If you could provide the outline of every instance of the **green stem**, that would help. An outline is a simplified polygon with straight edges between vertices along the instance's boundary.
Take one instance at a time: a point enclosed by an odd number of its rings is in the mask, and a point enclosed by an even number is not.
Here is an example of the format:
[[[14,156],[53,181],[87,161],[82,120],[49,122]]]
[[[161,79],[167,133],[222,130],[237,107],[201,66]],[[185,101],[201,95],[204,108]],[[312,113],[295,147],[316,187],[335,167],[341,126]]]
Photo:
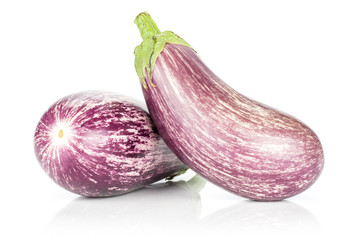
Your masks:
[[[134,21],[138,28],[140,32],[141,36],[143,40],[151,39],[154,36],[161,33],[159,29],[151,17],[147,12],[142,12],[136,17],[135,21]]]
[[[191,48],[189,44],[177,35],[172,32],[168,31],[160,32],[160,31],[151,17],[147,12],[143,12],[138,15],[134,21],[138,28],[140,32],[143,42],[135,48],[134,55],[135,53],[135,68],[139,78],[145,90],[148,90],[149,87],[146,81],[147,78],[151,87],[156,87],[152,80],[152,76],[156,60],[160,53],[163,51],[164,47],[167,43],[183,45]]]

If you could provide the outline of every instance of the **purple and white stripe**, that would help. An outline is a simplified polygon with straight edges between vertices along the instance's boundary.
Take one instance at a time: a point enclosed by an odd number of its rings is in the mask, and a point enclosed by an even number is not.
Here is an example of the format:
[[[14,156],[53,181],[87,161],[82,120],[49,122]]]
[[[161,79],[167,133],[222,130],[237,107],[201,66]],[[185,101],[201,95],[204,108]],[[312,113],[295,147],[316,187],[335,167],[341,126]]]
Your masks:
[[[303,191],[312,185],[320,174],[324,164],[323,152],[320,142],[315,133],[302,123],[294,118],[248,98],[240,94],[226,84],[208,69],[193,50],[185,46],[167,43],[155,62],[152,81],[156,86],[143,91],[150,114],[160,134],[169,147],[183,162],[200,175],[212,182],[234,193],[247,198],[264,201],[279,200],[293,196]],[[145,77],[149,87],[149,77]]]
[[[149,115],[131,99],[113,93],[89,91],[71,95],[61,99],[51,106],[47,112],[43,115],[36,129],[34,140],[36,155],[42,167],[53,180],[65,189],[84,196],[97,197],[112,196],[132,191],[181,171],[186,168],[169,149],[160,137]]]

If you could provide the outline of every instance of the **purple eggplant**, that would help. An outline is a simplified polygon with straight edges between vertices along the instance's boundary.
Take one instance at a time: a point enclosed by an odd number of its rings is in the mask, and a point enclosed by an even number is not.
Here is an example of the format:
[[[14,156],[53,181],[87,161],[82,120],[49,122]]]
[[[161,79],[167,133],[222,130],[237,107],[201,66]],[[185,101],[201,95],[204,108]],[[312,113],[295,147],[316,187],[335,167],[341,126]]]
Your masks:
[[[151,116],[161,136],[170,148],[187,166],[206,179],[219,186],[233,193],[253,200],[266,201],[280,200],[299,194],[311,186],[319,176],[323,168],[324,160],[323,150],[319,139],[313,131],[303,123],[291,116],[242,95],[229,86],[219,78],[207,67],[188,43],[172,32],[168,31],[160,32],[148,13],[144,12],[138,15],[135,20],[144,41],[135,50],[135,67],[143,87],[143,93]]]
[[[162,179],[181,172],[187,168],[169,149],[159,135],[152,121],[147,112],[131,99],[114,93],[86,91],[70,95],[61,99],[54,104],[45,112],[37,126],[34,139],[35,151],[38,161],[47,174],[58,184],[71,192],[90,197],[101,197],[118,195],[132,191]]]

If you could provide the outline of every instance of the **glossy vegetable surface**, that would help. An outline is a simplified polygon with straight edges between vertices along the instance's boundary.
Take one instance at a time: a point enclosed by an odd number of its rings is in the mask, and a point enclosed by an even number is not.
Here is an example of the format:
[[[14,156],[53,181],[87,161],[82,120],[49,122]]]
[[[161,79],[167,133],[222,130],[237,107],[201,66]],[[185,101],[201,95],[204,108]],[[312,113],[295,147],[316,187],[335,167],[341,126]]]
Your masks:
[[[303,123],[293,117],[244,96],[233,89],[214,74],[203,62],[189,44],[172,32],[160,32],[148,13],[140,13],[135,20],[144,41],[135,50],[135,67],[143,86],[143,91],[150,114],[160,134],[169,147],[186,165],[205,178],[217,185],[231,192],[247,198],[265,201],[279,200],[293,196],[303,191],[311,186],[319,176],[323,167],[324,159],[322,147],[318,138],[312,130]]]
[[[51,106],[43,115],[36,129],[34,140],[35,152],[41,166],[52,179],[61,186],[70,191],[84,196],[95,197],[111,196],[129,192],[177,173],[186,168],[168,148],[158,134],[149,115],[131,99],[110,92],[94,92],[88,91],[70,95],[61,99]]]

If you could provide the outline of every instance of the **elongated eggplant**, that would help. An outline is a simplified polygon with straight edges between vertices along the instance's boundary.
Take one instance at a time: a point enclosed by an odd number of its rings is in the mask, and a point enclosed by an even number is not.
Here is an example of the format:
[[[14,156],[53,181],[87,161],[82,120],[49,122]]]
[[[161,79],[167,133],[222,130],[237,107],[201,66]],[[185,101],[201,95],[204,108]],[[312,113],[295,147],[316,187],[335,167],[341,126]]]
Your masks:
[[[269,201],[285,199],[304,191],[314,183],[323,169],[324,157],[321,144],[315,133],[303,123],[291,116],[242,95],[229,86],[214,74],[202,61],[188,43],[172,32],[168,31],[160,32],[149,14],[145,12],[138,15],[135,20],[144,41],[135,50],[135,67],[143,87],[144,96],[151,116],[161,136],[173,152],[190,168],[211,182],[231,192],[247,198],[262,201]]]

